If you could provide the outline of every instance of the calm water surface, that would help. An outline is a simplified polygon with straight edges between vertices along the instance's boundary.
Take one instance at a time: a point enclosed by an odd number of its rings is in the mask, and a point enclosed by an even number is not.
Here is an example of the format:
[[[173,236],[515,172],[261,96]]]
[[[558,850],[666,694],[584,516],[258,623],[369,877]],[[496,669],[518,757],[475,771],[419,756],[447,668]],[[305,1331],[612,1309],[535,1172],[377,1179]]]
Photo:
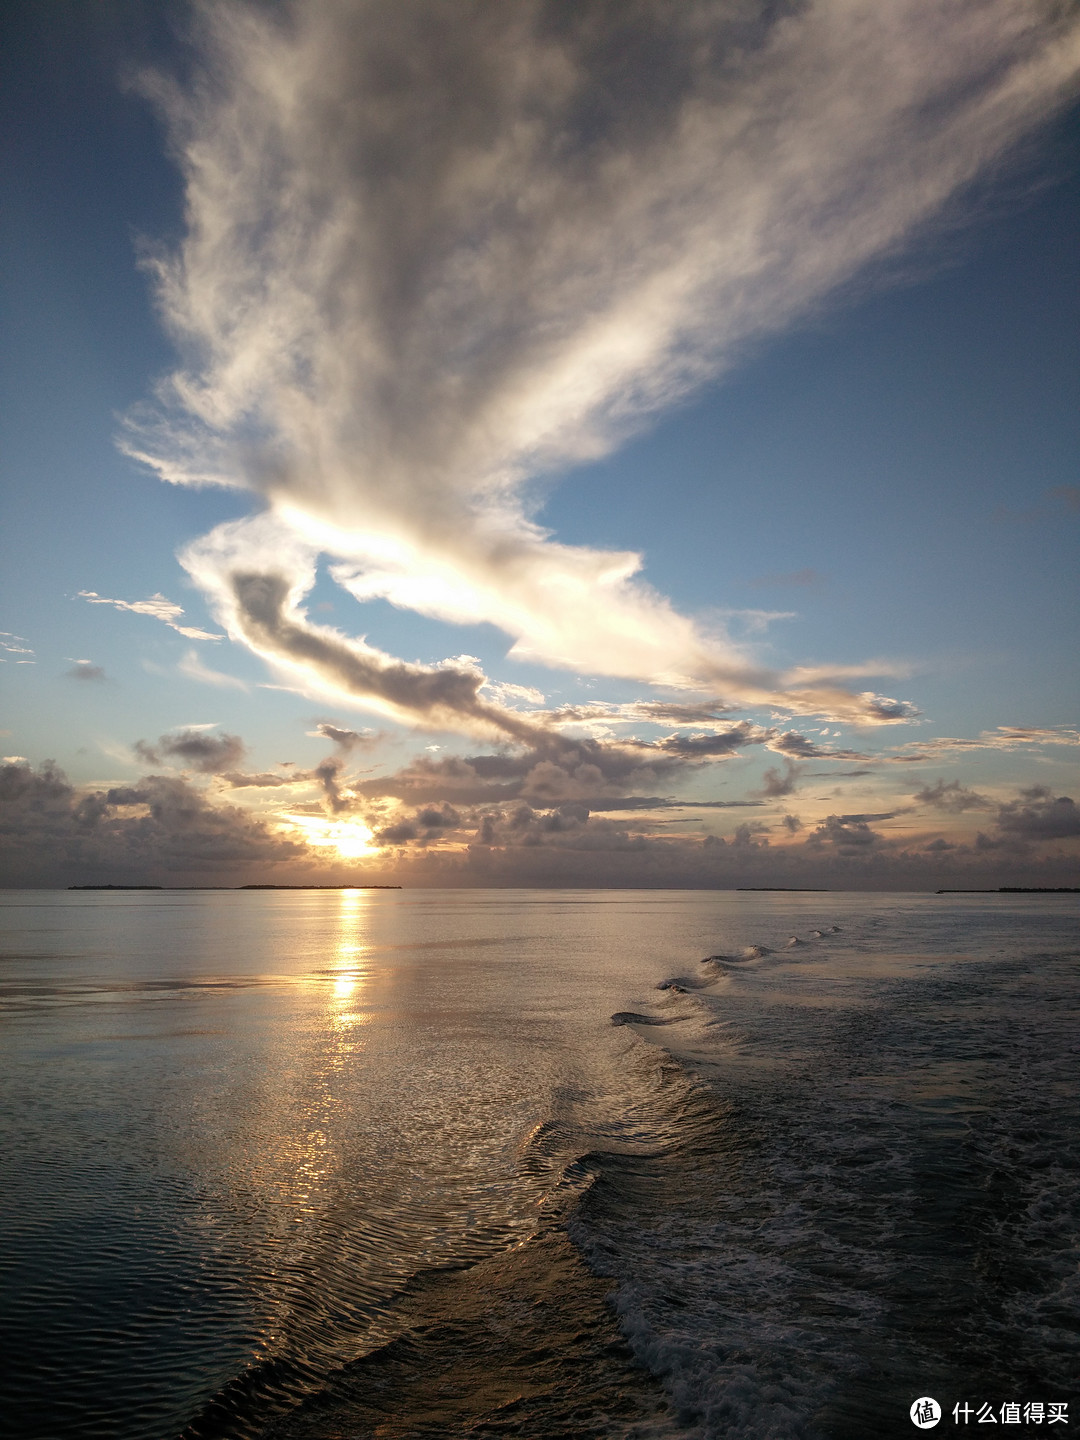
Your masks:
[[[55,892],[1,892],[3,1331],[5,1432],[20,1440],[378,1436],[857,1437],[914,1434],[906,1409],[919,1394],[953,1403],[1073,1402],[1080,1365],[1077,906],[1073,897],[539,891]]]

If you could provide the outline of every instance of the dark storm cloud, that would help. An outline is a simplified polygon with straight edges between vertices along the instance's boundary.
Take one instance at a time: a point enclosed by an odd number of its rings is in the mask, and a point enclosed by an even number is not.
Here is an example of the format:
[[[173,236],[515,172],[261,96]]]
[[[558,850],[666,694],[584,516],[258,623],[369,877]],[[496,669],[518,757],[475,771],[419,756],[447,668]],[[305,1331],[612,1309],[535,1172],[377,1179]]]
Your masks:
[[[74,793],[65,776],[52,761],[45,761],[36,773],[27,763],[7,763],[0,767],[0,802],[11,804],[23,804],[32,808],[39,807],[43,809],[58,801],[68,801]]]
[[[327,806],[332,813],[338,814],[352,807],[352,798],[342,793],[341,777],[345,764],[340,757],[332,756],[325,759],[312,770],[312,775],[322,790]]]
[[[578,800],[600,803],[603,799],[622,799],[628,792],[660,779],[676,779],[695,767],[693,760],[665,753],[664,748],[639,742],[600,742],[593,739],[570,739],[554,731],[534,730],[534,745],[521,751],[435,758],[421,755],[392,776],[358,781],[353,787],[358,795],[395,797],[416,802],[481,803],[486,800],[500,801],[520,797],[555,802]]]
[[[675,799],[665,799],[651,808],[706,809],[756,808],[765,805],[765,800],[756,799],[691,801]],[[595,808],[600,809],[605,808],[598,804]]]
[[[267,772],[246,774],[241,772],[226,772],[219,777],[232,788],[284,788],[307,783],[311,777],[310,772],[294,770],[286,774]]]
[[[808,772],[809,778],[826,778],[834,780],[848,778],[860,778],[875,773],[869,769],[858,769],[856,770],[841,772],[836,771],[828,772]]]
[[[667,752],[690,758],[716,758],[736,754],[742,746],[761,744],[770,751],[782,755],[788,762],[813,758],[846,761],[865,761],[875,758],[859,751],[824,746],[793,730],[784,731],[743,721],[725,730],[688,736],[672,735],[654,743]]]
[[[358,781],[354,788],[359,795],[371,798],[388,797],[411,803],[439,802],[444,799],[459,803],[481,803],[485,801],[514,798],[520,792],[523,770],[516,767],[504,780],[496,781],[483,777],[472,761],[453,756],[436,759],[422,754],[393,775]]]
[[[1021,798],[1000,808],[996,822],[999,828],[1008,835],[1031,840],[1055,840],[1080,836],[1080,809],[1071,797],[1064,796],[1054,797],[1049,789],[1040,786],[1021,791]]]
[[[881,836],[872,830],[864,817],[830,815],[814,831],[807,841],[810,846],[830,845],[842,850],[859,850],[878,845],[881,841]]]
[[[851,814],[831,817],[829,818],[837,820],[842,824],[868,824],[888,820],[906,812],[902,810],[895,810],[887,812]]]
[[[635,833],[622,823],[601,818],[591,819],[585,807],[571,804],[544,811],[523,802],[507,810],[491,811],[483,815],[475,837],[475,844],[480,847],[501,849],[502,853],[524,856],[526,865],[534,852],[541,850],[578,853],[645,851],[649,844],[645,836]]]
[[[538,729],[533,746],[512,751],[436,758],[421,755],[393,775],[354,779],[349,786],[355,803],[394,799],[415,805],[446,802],[465,807],[521,800],[542,808],[580,802],[591,813],[756,807],[766,803],[762,798],[691,800],[656,793],[655,783],[678,784],[706,766],[738,754],[742,745],[760,744],[777,733],[747,721],[715,734],[671,735],[654,742],[636,740],[618,741],[571,737],[554,730]],[[766,781],[768,797],[788,793],[793,780],[778,775]],[[795,774],[789,761],[789,777]]]
[[[719,699],[697,704],[683,704],[666,701],[639,701],[626,709],[633,717],[659,724],[698,725],[725,718],[733,707],[724,705]]]
[[[381,845],[402,845],[415,840],[425,843],[438,838],[443,834],[456,830],[462,823],[462,816],[450,805],[444,803],[440,806],[428,805],[416,811],[412,818],[403,819],[374,831],[376,842]]]
[[[502,803],[521,798],[580,801],[593,811],[686,808],[720,809],[763,804],[761,800],[719,800],[689,801],[633,791],[638,781],[656,779],[677,781],[697,768],[697,761],[674,757],[647,746],[604,745],[592,740],[573,742],[554,738],[556,760],[535,751],[435,758],[423,754],[390,776],[356,780],[351,787],[356,795],[371,799],[392,798],[415,804],[449,802],[459,805]]]
[[[669,754],[692,759],[716,758],[736,754],[743,746],[763,743],[775,733],[750,721],[742,721],[725,731],[687,735],[672,734],[656,742],[657,748]]]
[[[359,732],[355,730],[339,726],[333,722],[323,721],[317,724],[314,734],[330,741],[346,753],[359,746],[370,744],[374,738],[370,732]]]
[[[135,752],[148,764],[155,765],[172,761],[203,774],[214,774],[229,771],[242,762],[246,748],[239,736],[227,734],[216,736],[201,730],[183,730],[161,736],[153,746],[141,740],[134,745]]]
[[[777,735],[771,740],[769,748],[776,752],[798,759],[818,758],[829,754],[830,752],[800,733],[793,731],[788,731]]]
[[[65,678],[86,682],[102,682],[107,678],[104,669],[87,661],[77,661],[70,670],[65,672]]]
[[[767,741],[767,748],[795,760],[810,759],[833,759],[849,761],[864,761],[874,758],[864,753],[848,749],[836,749],[821,745],[798,732],[790,730],[782,733],[776,733]]]
[[[884,723],[905,719],[917,718],[919,713],[915,706],[906,701],[893,699],[889,697],[867,694],[864,698],[866,702],[865,714],[867,719],[875,719]]]
[[[916,802],[947,813],[958,814],[968,810],[993,808],[992,803],[983,796],[974,791],[963,787],[957,779],[947,783],[939,778],[934,784],[925,786],[915,793],[914,798]]]
[[[450,829],[457,828],[461,822],[461,815],[450,805],[443,803],[440,807],[428,806],[418,811],[416,815],[417,824],[426,829]]]
[[[764,773],[764,781],[760,794],[767,798],[780,798],[793,793],[797,787],[799,768],[793,761],[786,760],[783,772],[777,767],[768,767]]]

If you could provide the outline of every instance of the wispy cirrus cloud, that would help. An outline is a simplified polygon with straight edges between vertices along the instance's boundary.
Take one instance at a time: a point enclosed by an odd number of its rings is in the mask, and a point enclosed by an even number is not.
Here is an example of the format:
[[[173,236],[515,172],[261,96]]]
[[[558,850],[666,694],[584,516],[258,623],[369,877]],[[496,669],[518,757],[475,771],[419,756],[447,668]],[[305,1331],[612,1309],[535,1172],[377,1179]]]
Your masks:
[[[79,597],[92,604],[108,605],[117,609],[151,617],[159,620],[189,639],[208,640],[221,640],[223,636],[195,627],[182,625],[177,622],[184,613],[183,607],[169,600],[158,592],[146,600],[133,602],[103,597],[92,591],[79,591]]]
[[[248,691],[249,687],[246,682],[236,677],[208,666],[203,662],[197,650],[193,649],[187,651],[177,666],[178,671],[187,678],[219,688]]]
[[[864,762],[871,764],[923,764],[970,752],[1013,751],[1080,744],[1080,732],[1071,726],[1039,727],[1001,726],[972,737],[935,737],[898,746],[889,746],[875,753],[821,743],[797,731],[773,732],[766,738],[768,748],[793,759],[823,759]],[[932,803],[927,789],[923,794],[924,803]]]
[[[204,66],[188,88],[148,79],[167,115],[185,177],[188,231],[177,252],[153,257],[161,308],[189,363],[160,388],[160,409],[131,417],[126,448],[172,483],[240,486],[262,497],[268,513],[220,528],[182,557],[230,634],[291,677],[421,723],[514,737],[506,705],[481,699],[468,671],[415,667],[309,621],[302,608],[319,552],[333,557],[332,577],[360,601],[379,598],[449,623],[493,622],[511,638],[511,655],[584,673],[695,688],[736,707],[763,705],[866,724],[899,724],[913,713],[901,700],[848,690],[838,672],[786,675],[758,665],[743,646],[694,622],[640,579],[641,555],[560,544],[536,522],[529,487],[533,477],[605,454],[649,417],[729,367],[747,340],[787,325],[876,259],[890,255],[964,186],[1074,95],[1080,60],[1080,19],[1034,0],[897,0],[886,7],[817,0],[798,6],[647,1],[631,6],[483,0],[464,11],[428,1],[295,0],[276,8],[237,3],[199,8]]]
[[[0,650],[7,652],[0,657],[0,662],[6,662],[9,656],[19,657],[13,662],[19,664],[36,664],[34,649],[26,638],[11,632],[0,632]]]
[[[763,588],[785,588],[792,587],[813,590],[824,588],[826,577],[810,566],[793,572],[776,572],[756,577],[748,582],[751,586]]]
[[[1014,751],[1029,747],[1080,745],[1080,731],[1073,727],[1072,726],[1034,727],[1000,726],[992,730],[982,731],[977,737],[938,737],[889,748],[879,758],[895,763],[923,763],[966,752],[991,751]]]

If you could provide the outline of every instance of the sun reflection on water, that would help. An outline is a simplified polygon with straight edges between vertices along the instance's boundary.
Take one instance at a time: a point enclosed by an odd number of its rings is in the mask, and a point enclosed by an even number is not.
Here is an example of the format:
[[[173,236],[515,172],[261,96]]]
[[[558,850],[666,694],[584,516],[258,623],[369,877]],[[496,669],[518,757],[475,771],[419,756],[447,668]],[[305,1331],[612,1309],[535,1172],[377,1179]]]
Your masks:
[[[279,1132],[266,1164],[274,1173],[277,1245],[274,1264],[265,1268],[261,1331],[253,1352],[257,1361],[278,1354],[282,1346],[318,1345],[317,1332],[297,1309],[297,1276],[304,1275],[302,1290],[314,1285],[329,1294],[358,1281],[364,1271],[363,1256],[352,1256],[353,1280],[346,1276],[335,1237],[344,1203],[341,1176],[349,1171],[356,1098],[367,1046],[361,1029],[372,1019],[369,1004],[372,894],[355,888],[327,895],[317,923],[323,926],[314,966],[305,976],[311,1007],[303,1043],[292,1063],[281,1065],[276,1096]]]
[[[370,949],[364,938],[372,899],[368,892],[357,889],[341,890],[335,953],[332,969],[333,974],[330,1020],[335,1029],[345,1029],[367,1022],[367,1014],[354,1008],[367,985],[365,959]],[[349,1044],[341,1053],[350,1053],[355,1046]],[[350,1009],[343,1008],[347,1001]]]

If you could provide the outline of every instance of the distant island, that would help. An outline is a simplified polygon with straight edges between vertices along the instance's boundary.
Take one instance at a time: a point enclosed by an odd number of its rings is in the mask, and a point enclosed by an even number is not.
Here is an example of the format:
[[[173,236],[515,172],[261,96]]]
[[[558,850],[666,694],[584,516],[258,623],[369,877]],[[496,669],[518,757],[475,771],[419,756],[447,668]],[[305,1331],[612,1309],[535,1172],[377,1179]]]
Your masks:
[[[983,894],[987,893],[1030,894],[1080,894],[1080,887],[1003,887],[993,889],[939,889],[934,893],[941,894],[969,894],[974,893]]]

